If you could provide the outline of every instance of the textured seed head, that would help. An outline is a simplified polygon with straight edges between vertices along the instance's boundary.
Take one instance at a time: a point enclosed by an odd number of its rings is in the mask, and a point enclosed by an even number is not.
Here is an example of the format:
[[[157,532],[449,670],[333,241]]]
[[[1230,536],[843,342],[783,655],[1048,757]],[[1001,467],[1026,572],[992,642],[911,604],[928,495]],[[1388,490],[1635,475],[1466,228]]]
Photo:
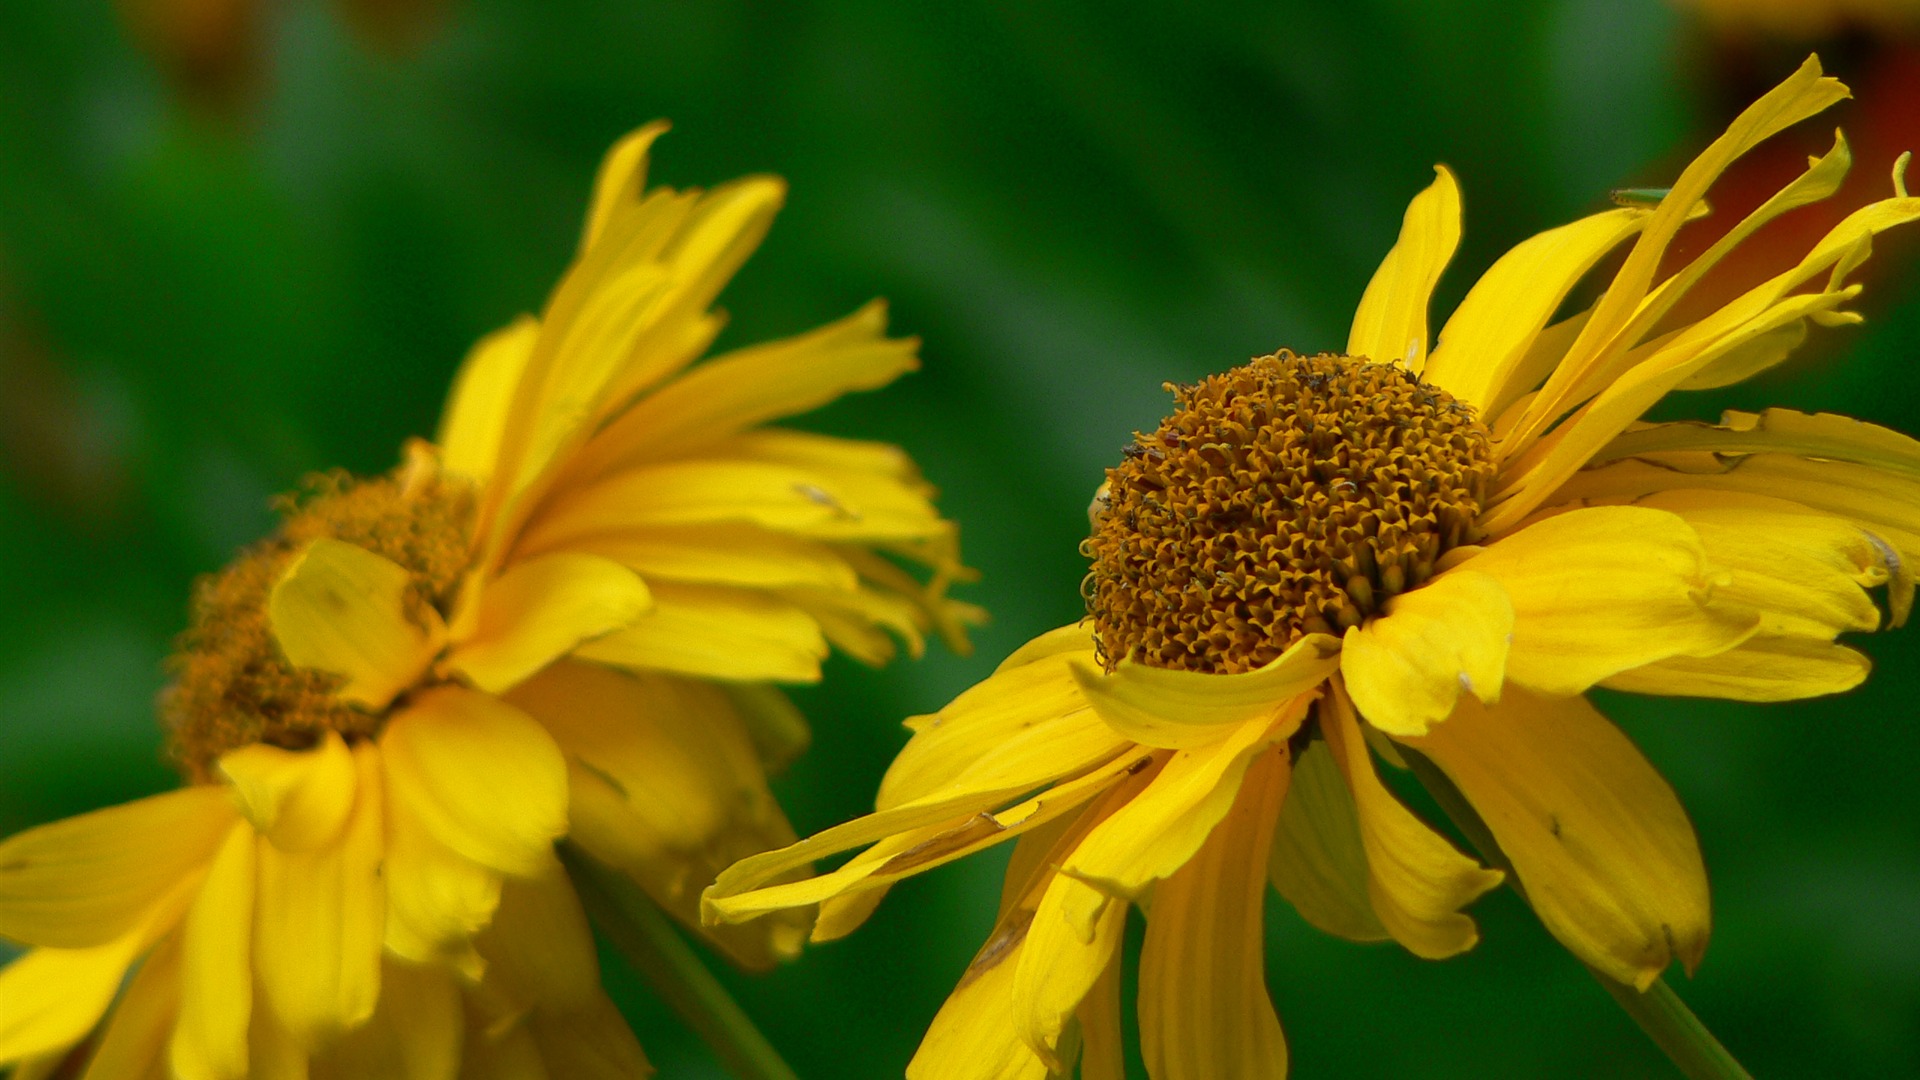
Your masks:
[[[160,710],[171,759],[191,781],[207,781],[219,756],[235,748],[262,742],[294,750],[310,746],[327,729],[352,739],[374,735],[385,718],[333,696],[340,677],[290,665],[274,637],[268,614],[268,597],[294,556],[315,539],[329,537],[357,545],[405,567],[412,577],[406,602],[419,615],[429,605],[446,615],[469,559],[475,493],[468,485],[438,472],[429,462],[417,460],[385,476],[361,481],[341,472],[309,476],[300,492],[276,500],[284,521],[276,534],[244,551],[231,565],[195,583],[189,622],[167,666],[176,681],[161,695]]]
[[[1397,366],[1340,355],[1299,356],[1284,350],[1192,385],[1172,386],[1178,408],[1151,433],[1137,434],[1094,505],[1092,535],[1082,548],[1093,564],[1084,589],[1102,658],[1110,670],[1125,658],[1161,668],[1236,674],[1263,666],[1308,632],[1339,633],[1377,613],[1388,598],[1425,582],[1442,552],[1474,539],[1474,523],[1493,472],[1489,434],[1471,408]]]

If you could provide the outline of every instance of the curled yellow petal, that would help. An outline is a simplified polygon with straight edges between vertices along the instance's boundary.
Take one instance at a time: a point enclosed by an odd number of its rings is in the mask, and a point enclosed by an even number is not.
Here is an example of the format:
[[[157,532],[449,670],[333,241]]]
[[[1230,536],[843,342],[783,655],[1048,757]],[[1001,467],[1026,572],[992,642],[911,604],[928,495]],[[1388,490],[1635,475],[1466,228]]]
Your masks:
[[[351,751],[339,735],[329,730],[311,750],[292,751],[264,744],[253,744],[222,755],[217,768],[231,783],[240,806],[255,831],[285,851],[310,851],[333,841],[344,826],[355,802],[356,774]]]
[[[1419,734],[1449,713],[1462,689],[1488,702],[1499,699],[1515,617],[1506,590],[1496,578],[1468,567],[1445,573],[1416,589],[1389,599],[1383,616],[1347,630],[1339,662],[1345,684],[1356,706],[1372,726],[1391,735]]]
[[[1169,669],[1126,661],[1107,674],[1085,658],[1076,659],[1070,668],[1085,697],[1116,732],[1143,745],[1183,749],[1220,741],[1229,727],[1275,716],[1296,698],[1312,690],[1340,667],[1339,645],[1330,635],[1306,634],[1279,657],[1256,670],[1238,674],[1218,674]]]
[[[1432,291],[1457,246],[1461,232],[1461,205],[1458,185],[1449,168],[1436,165],[1436,181],[1412,200],[1405,214],[1399,238],[1370,281],[1357,307],[1346,351],[1348,355],[1402,365],[1417,373],[1424,369],[1428,347],[1428,309]]]
[[[430,609],[423,609],[429,625],[423,628],[409,619],[406,598],[410,577],[398,564],[353,544],[322,537],[293,559],[269,596],[268,611],[275,638],[291,664],[342,676],[347,681],[335,692],[344,699],[375,709],[382,708],[400,691],[416,681],[438,649],[444,629]]]
[[[483,589],[473,636],[459,643],[444,663],[486,692],[499,694],[581,644],[632,624],[652,605],[651,593],[636,572],[606,557],[574,552],[559,552],[519,562]]]

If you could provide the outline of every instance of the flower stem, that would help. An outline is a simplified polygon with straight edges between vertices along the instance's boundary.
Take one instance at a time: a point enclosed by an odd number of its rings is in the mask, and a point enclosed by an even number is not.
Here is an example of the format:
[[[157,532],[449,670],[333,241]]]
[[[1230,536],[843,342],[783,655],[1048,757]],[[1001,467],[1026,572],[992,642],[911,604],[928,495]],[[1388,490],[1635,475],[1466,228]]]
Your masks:
[[[1749,1074],[1662,978],[1654,980],[1645,992],[1617,981],[1589,965],[1583,966],[1689,1080],[1753,1080]],[[1506,873],[1506,882],[1524,900],[1530,901],[1512,865],[1482,818],[1444,772],[1422,755],[1402,745],[1398,748],[1419,781],[1488,863]]]
[[[797,1080],[794,1073],[664,914],[643,892],[621,875],[567,843],[558,850],[590,917],[613,945],[675,1012],[713,1051],[730,1072],[741,1080]]]

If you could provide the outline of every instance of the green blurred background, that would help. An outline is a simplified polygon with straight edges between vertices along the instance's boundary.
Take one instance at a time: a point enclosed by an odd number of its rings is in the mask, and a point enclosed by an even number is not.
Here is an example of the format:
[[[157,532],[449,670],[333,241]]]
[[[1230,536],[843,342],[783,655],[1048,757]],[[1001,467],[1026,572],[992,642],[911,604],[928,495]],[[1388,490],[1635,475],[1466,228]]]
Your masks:
[[[191,582],[271,527],[266,500],[317,468],[387,469],[405,436],[431,432],[452,369],[474,337],[539,304],[570,254],[597,157],[619,134],[655,116],[677,123],[654,155],[659,181],[702,186],[755,170],[785,174],[794,192],[770,239],[725,296],[728,345],[804,330],[884,294],[899,332],[925,338],[923,372],[805,420],[808,427],[901,442],[923,463],[984,579],[965,594],[994,612],[972,658],[937,653],[878,673],[835,659],[825,685],[796,693],[816,724],[816,747],[778,786],[803,834],[862,812],[904,735],[899,718],[938,707],[1030,635],[1076,618],[1086,500],[1132,431],[1158,420],[1167,379],[1190,379],[1277,348],[1338,348],[1357,295],[1436,160],[1455,167],[1466,190],[1467,236],[1436,308],[1443,313],[1493,255],[1529,233],[1603,206],[1608,187],[1663,182],[1758,88],[1786,75],[1810,46],[1718,31],[1660,0],[1276,2],[1183,6],[1068,0],[930,5],[456,0],[422,3],[11,0],[0,8],[0,722],[0,833],[164,788],[151,705]],[[1919,640],[1909,631],[1863,641],[1880,666],[1869,686],[1836,700],[1772,707],[1610,698],[1604,703],[1670,778],[1695,817],[1715,887],[1716,941],[1683,994],[1759,1077],[1882,1077],[1920,1074]],[[1443,965],[1320,937],[1277,901],[1270,915],[1270,982],[1302,1077],[1663,1077],[1670,1068],[1509,893],[1478,905],[1486,941]],[[978,857],[899,887],[865,930],[770,976],[728,980],[803,1077],[894,1077],[990,925],[1000,861]],[[1665,406],[1668,416],[1779,402],[1920,430],[1912,371],[1920,342],[1920,265],[1896,252],[1871,278],[1866,327],[1824,332],[1807,356],[1752,387]],[[1829,68],[1868,93],[1919,95],[1911,46],[1857,30],[1820,44]],[[608,978],[665,1077],[719,1076],[719,1066],[613,963]],[[1875,148],[1920,145],[1920,112],[1879,115]],[[1858,164],[1881,195],[1891,153]],[[1837,123],[1866,123],[1869,101],[1836,109]],[[1814,122],[1795,136],[1820,149],[1833,123]]]

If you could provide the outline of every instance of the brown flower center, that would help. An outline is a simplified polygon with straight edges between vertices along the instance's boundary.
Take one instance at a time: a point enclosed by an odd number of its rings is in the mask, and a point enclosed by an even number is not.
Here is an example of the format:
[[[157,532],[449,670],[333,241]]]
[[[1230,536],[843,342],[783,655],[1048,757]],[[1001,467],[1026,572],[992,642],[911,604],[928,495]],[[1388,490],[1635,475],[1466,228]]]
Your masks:
[[[341,472],[310,477],[299,494],[280,497],[276,505],[284,517],[278,533],[243,552],[232,564],[196,582],[188,626],[168,667],[176,682],[160,697],[161,716],[168,735],[168,754],[191,781],[206,782],[219,756],[235,748],[261,742],[292,749],[308,747],[329,728],[351,739],[375,735],[385,717],[333,696],[341,677],[291,665],[281,651],[268,618],[268,597],[291,560],[313,540],[328,537],[351,543],[395,562],[411,572],[408,606],[424,617],[425,605],[447,614],[470,556],[469,540],[475,502],[472,487],[415,462],[385,476],[361,481]]]
[[[1150,434],[1137,434],[1096,505],[1093,536],[1082,546],[1093,565],[1084,589],[1102,658],[1110,670],[1125,658],[1158,667],[1235,674],[1261,667],[1308,632],[1338,633],[1376,613],[1389,597],[1425,582],[1442,552],[1473,538],[1473,525],[1493,471],[1489,434],[1469,407],[1397,366],[1341,355],[1298,356],[1284,350],[1189,386],[1172,386],[1179,407]]]

